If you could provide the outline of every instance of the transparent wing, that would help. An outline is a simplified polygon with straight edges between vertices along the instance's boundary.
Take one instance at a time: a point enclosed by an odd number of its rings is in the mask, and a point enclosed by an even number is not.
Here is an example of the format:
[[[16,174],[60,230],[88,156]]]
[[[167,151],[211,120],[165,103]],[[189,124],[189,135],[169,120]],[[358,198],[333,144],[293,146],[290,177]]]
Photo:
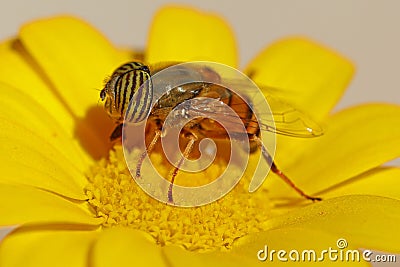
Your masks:
[[[262,130],[272,131],[278,134],[297,137],[314,137],[319,136],[323,134],[322,128],[305,114],[299,111],[294,108],[289,104],[271,95],[267,95],[266,99],[272,111],[275,127],[268,126],[268,122],[261,122],[260,128],[264,129]]]
[[[263,87],[263,91],[270,93],[264,96],[268,103],[271,111],[264,111],[266,112],[272,112],[272,114],[265,114],[268,116],[263,116],[263,111],[260,111],[262,119],[259,118],[259,126],[262,131],[267,131],[276,133],[282,135],[305,138],[319,136],[323,134],[323,129],[306,114],[298,110],[288,103],[284,101],[285,91],[284,89],[269,87]],[[243,80],[232,80],[232,79],[226,82],[233,87],[230,88],[242,88],[243,84]],[[257,106],[257,102],[260,103],[261,101],[249,95],[250,102],[254,107]],[[242,117],[248,115],[244,112],[238,114]],[[273,118],[274,122],[270,122]],[[249,89],[244,91],[249,92]]]
[[[247,129],[259,127],[261,131],[266,131],[276,133],[281,135],[304,138],[315,137],[323,134],[322,128],[307,116],[301,112],[292,107],[288,104],[274,97],[268,96],[266,97],[272,111],[272,116],[262,116],[265,118],[272,118],[269,121],[265,120],[257,119],[253,115],[251,119],[249,115],[249,107],[244,101],[230,105],[231,107],[242,121],[240,122],[218,105],[217,106],[212,104],[212,100],[206,101],[198,99],[197,102],[192,102],[192,104],[185,107],[186,112],[185,116],[192,118],[201,116],[200,117],[210,118],[211,115],[226,126],[227,126],[233,131],[237,130],[239,132],[242,126],[237,124],[240,123],[245,124]],[[178,119],[180,115],[179,114],[174,117]],[[220,129],[215,128],[214,131],[218,131]],[[219,100],[225,102],[223,98]],[[274,122],[271,121],[273,118]]]
[[[257,99],[253,99],[249,94],[245,96],[250,100],[235,101],[224,99],[224,93],[220,89],[213,91],[219,94],[218,99],[232,107],[245,124],[247,128],[252,127],[259,127],[261,131],[267,131],[288,136],[306,138],[319,136],[323,134],[322,128],[305,114],[296,109],[282,99],[284,90],[276,88],[264,88],[272,94],[265,96],[271,111],[266,110],[265,113],[268,116],[262,116],[257,120],[252,114],[249,106],[256,106]],[[192,117],[200,116],[208,118],[212,114],[218,113],[219,118],[234,127],[238,122],[232,118],[231,114],[228,114],[218,107],[212,107],[212,102],[202,102],[200,101],[196,104],[185,107],[186,111],[185,116]],[[230,88],[236,88],[237,90],[249,86],[249,82],[241,79],[239,80],[224,76],[225,73],[215,70],[215,73],[219,73],[226,86]],[[199,75],[204,75],[200,68],[189,71],[185,65],[175,73],[178,78],[182,75],[181,71],[185,73],[187,77]],[[153,69],[157,71],[166,67],[177,64],[177,62],[166,62],[157,66],[153,66]],[[215,94],[209,92],[209,95],[203,94],[202,96],[207,97],[216,98]],[[198,77],[192,77],[194,81]],[[241,98],[234,93],[236,97]],[[179,118],[180,114],[175,117]]]

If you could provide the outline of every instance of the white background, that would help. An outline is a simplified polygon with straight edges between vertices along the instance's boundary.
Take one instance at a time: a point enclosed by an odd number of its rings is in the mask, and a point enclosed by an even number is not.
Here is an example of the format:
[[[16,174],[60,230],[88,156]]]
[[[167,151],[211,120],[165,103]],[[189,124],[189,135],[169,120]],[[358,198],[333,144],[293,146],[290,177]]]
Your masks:
[[[176,3],[185,3],[212,12],[221,14],[231,24],[239,42],[241,66],[245,65],[264,46],[278,38],[290,35],[299,34],[308,36],[335,49],[353,60],[357,67],[356,76],[342,100],[335,110],[359,103],[383,101],[400,104],[400,73],[399,69],[400,57],[400,1],[336,0],[337,1],[308,0],[298,1],[294,0],[240,1],[216,1],[208,0],[196,1],[176,1]],[[146,45],[148,28],[154,13],[160,6],[170,2],[161,0],[153,1],[135,1],[123,0],[89,1],[78,0],[62,1],[39,0],[13,1],[0,0],[0,40],[17,34],[20,24],[39,17],[63,13],[75,14],[85,19],[97,27],[116,44],[141,48]]]

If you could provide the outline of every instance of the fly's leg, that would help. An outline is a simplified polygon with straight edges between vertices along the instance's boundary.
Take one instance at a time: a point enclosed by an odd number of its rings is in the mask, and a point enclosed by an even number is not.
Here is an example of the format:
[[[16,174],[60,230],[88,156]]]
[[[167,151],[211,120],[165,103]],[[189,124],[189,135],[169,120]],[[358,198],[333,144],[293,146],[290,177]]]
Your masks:
[[[168,202],[172,204],[173,203],[173,199],[172,192],[174,181],[177,174],[185,159],[188,158],[189,154],[192,152],[194,145],[194,144],[197,139],[194,135],[190,135],[186,138],[189,138],[189,141],[184,150],[183,155],[176,164],[174,170],[172,171],[171,180],[168,191]]]
[[[146,149],[141,155],[138,161],[136,168],[136,178],[140,178],[141,167],[147,154],[150,154],[154,147],[160,137],[162,132],[159,129],[155,131],[155,134],[151,142]]]
[[[120,124],[115,127],[117,128],[115,128],[110,136],[110,141],[114,141],[122,136],[122,130],[124,125],[125,124],[121,123]]]
[[[299,194],[303,197],[309,200],[316,201],[320,201],[323,199],[318,197],[313,197],[307,194],[295,185],[293,181],[292,181],[280,170],[278,168],[259,137],[255,135],[251,137],[251,140],[254,140],[257,144],[261,150],[263,156],[266,161],[270,164],[272,172],[276,174],[283,180]]]
[[[323,199],[319,197],[314,197],[307,194],[299,188],[280,170],[279,170],[274,162],[272,162],[271,169],[275,174],[276,174],[288,184],[298,193],[303,197],[309,200],[316,201],[320,201]],[[264,157],[265,159],[265,156],[263,152]]]

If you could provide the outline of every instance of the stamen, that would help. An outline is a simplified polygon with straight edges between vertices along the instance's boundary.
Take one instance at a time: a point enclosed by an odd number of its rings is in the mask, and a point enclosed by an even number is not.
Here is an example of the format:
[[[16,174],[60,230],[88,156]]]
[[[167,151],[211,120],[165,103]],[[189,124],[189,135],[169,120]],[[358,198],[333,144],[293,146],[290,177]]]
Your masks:
[[[189,250],[204,251],[230,248],[235,239],[251,233],[256,233],[263,230],[263,223],[270,215],[271,205],[268,199],[268,193],[262,190],[252,194],[248,193],[248,182],[245,176],[229,194],[219,200],[205,206],[189,208],[174,207],[160,202],[152,198],[140,189],[132,177],[126,165],[121,146],[117,146],[110,153],[108,160],[103,159],[94,166],[88,175],[88,184],[85,189],[88,199],[88,203],[92,206],[95,216],[104,218],[103,227],[124,226],[145,231],[154,237],[156,243],[162,246],[174,244],[182,246]],[[207,179],[211,176],[218,176],[224,169],[223,163],[217,161],[205,171],[193,177],[186,173],[180,171],[176,178],[177,182],[187,179]],[[169,173],[171,167],[164,164],[161,155],[155,152],[151,157],[154,164],[160,167],[159,172]],[[133,151],[139,155],[141,151]]]

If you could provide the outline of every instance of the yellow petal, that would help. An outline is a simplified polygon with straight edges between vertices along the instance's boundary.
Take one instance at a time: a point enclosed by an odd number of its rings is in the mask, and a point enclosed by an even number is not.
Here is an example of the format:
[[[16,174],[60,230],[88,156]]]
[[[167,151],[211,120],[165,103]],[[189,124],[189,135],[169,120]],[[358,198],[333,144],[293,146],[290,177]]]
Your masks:
[[[326,123],[326,132],[323,136],[309,140],[289,138],[281,138],[280,140],[296,146],[292,151],[277,150],[276,161],[287,174],[305,190],[311,193],[317,192],[356,176],[400,156],[400,106],[384,104],[368,104],[347,109],[331,117]],[[294,196],[292,190],[277,179],[271,179],[268,186],[271,190],[271,195]]]
[[[397,228],[400,223],[400,201],[388,198],[375,196],[359,195],[353,195],[330,199],[319,202],[300,209],[296,209],[286,214],[264,222],[265,226],[271,229],[292,227],[303,228],[332,233],[339,238],[345,238],[350,245],[354,247],[379,250],[389,252],[400,253],[400,248],[397,241],[400,240],[400,233]]]
[[[72,131],[74,127],[73,117],[71,116],[53,93],[46,83],[24,59],[18,52],[17,48],[18,44],[20,45],[17,40],[10,40],[0,45],[0,57],[5,64],[0,64],[0,80],[5,83],[11,86],[11,88],[5,88],[6,92],[11,92],[12,88],[20,88],[25,94],[38,103],[46,110],[48,114],[51,114],[57,118],[63,129]]]
[[[294,37],[281,40],[272,44],[264,50],[255,58],[250,63],[245,69],[245,73],[249,75],[259,86],[263,87],[267,86],[280,89],[274,90],[265,89],[265,93],[272,93],[292,104],[297,108],[306,113],[318,121],[325,117],[338,101],[353,76],[354,68],[350,61],[338,54],[308,39],[300,37]]]
[[[251,259],[255,263],[262,263],[269,266],[287,266],[289,265],[304,266],[316,265],[321,266],[370,266],[362,259],[362,253],[355,250],[356,248],[350,244],[344,249],[339,249],[337,245],[337,240],[341,237],[336,235],[310,229],[294,228],[282,228],[255,234],[252,234],[239,239],[230,253],[240,257]],[[344,254],[344,259],[346,259],[346,252],[352,250],[355,254],[353,263],[351,255],[353,254],[349,254],[349,262],[341,261],[339,257],[339,253],[332,253],[332,260],[327,253],[323,251],[328,249],[342,251]],[[279,252],[281,250],[284,252]]]
[[[82,151],[65,128],[63,128],[60,120],[54,118],[46,109],[24,93],[17,89],[0,82],[0,89],[7,93],[0,98],[0,117],[14,122],[37,134],[48,143],[58,150],[67,160],[67,162],[82,171],[87,170],[88,162],[82,154]],[[14,135],[14,132],[9,132],[10,137]]]
[[[379,196],[388,197],[400,200],[400,168],[391,168],[379,167],[366,172],[344,182],[322,191],[317,194],[325,199],[334,197],[339,196],[355,194],[365,194]]]
[[[0,225],[4,226],[9,225],[33,223],[38,224],[49,223],[53,224],[58,223],[64,223],[90,225],[97,225],[101,223],[101,219],[97,219],[78,202],[73,202],[51,193],[35,188],[25,186],[11,185],[1,183],[0,186],[0,208],[2,215],[0,218]]]
[[[88,183],[82,172],[71,164],[70,159],[58,151],[63,148],[54,148],[46,139],[22,126],[0,117],[0,121],[3,129],[0,133],[0,164],[2,172],[0,181],[16,184],[22,184],[29,185],[51,191],[64,196],[76,199],[86,199],[82,188]]]
[[[18,266],[35,267],[66,266],[83,267],[88,266],[88,256],[90,252],[90,248],[96,237],[97,233],[93,232],[81,231],[39,230],[18,230],[7,237],[0,245],[0,266],[11,267],[20,267]]]
[[[147,48],[145,55],[146,62],[153,63],[164,61],[186,61],[203,60],[220,62],[235,67],[238,65],[236,42],[232,31],[228,24],[220,17],[213,14],[203,13],[192,8],[180,7],[171,7],[160,9],[155,16],[151,28]]]
[[[162,254],[161,247],[158,245],[149,237],[143,232],[127,228],[111,228],[102,232],[92,251],[91,256],[92,256],[91,261],[95,267],[122,266],[170,266],[165,260]]]
[[[321,252],[325,249],[332,247],[337,249],[336,244],[337,236],[326,233],[304,229],[294,229],[288,228],[286,229],[280,229],[251,235],[240,238],[234,244],[234,248],[230,251],[202,253],[190,252],[178,247],[165,247],[164,250],[169,262],[175,267],[184,266],[216,266],[220,267],[225,266],[260,266],[263,264],[270,266],[281,266],[294,265],[309,266],[311,262],[306,260],[302,261],[301,258],[303,250],[310,250],[314,249],[316,252],[316,262],[321,256]],[[320,262],[320,266],[340,266],[341,262],[337,261],[330,261],[327,256],[324,261]],[[300,251],[300,259],[296,262],[289,257],[289,253],[293,250]],[[277,256],[278,250],[284,250],[288,253],[280,258],[286,258],[286,261],[280,261]],[[258,259],[258,254],[260,250],[265,250],[266,245],[268,257],[264,261],[265,253],[261,252],[260,255],[261,260]],[[368,266],[367,264],[361,265],[357,262],[352,264],[359,266]],[[271,258],[270,254],[272,250],[276,251]]]
[[[85,22],[73,17],[65,16],[46,19],[38,20],[24,26],[20,29],[20,38],[24,46],[42,69],[53,84],[59,93],[67,103],[68,107],[79,117],[83,117],[90,107],[95,106],[99,98],[99,92],[95,89],[102,89],[104,78],[111,74],[111,72],[128,58],[121,58],[122,53],[119,53],[105,37],[95,29]]]
[[[129,61],[131,58],[126,58],[126,54],[113,47],[107,39],[88,24],[73,17],[65,16],[35,21],[22,27],[19,36],[24,48],[28,52],[27,56],[31,56],[31,66],[44,75],[48,80],[56,94],[75,118],[75,135],[81,139],[82,145],[88,149],[95,158],[105,155],[109,147],[108,137],[113,128],[113,124],[104,111],[102,107],[97,105],[99,98],[99,91],[103,86],[104,79],[111,74],[114,69],[124,62]]]
[[[209,253],[190,252],[183,248],[174,246],[165,246],[163,250],[168,260],[171,264],[171,266],[178,267],[193,266],[193,267],[216,266],[220,267],[237,266],[244,266],[249,267],[255,265],[249,254],[247,257],[239,257],[233,254],[224,252],[207,252]]]
[[[74,160],[76,165],[81,168],[85,167],[90,159],[89,154],[79,145],[77,140],[73,140],[73,145],[72,140],[75,136],[76,127],[74,118],[53,93],[51,89],[47,84],[24,59],[17,48],[20,44],[15,40],[11,40],[0,45],[0,57],[5,64],[0,64],[0,73],[1,89],[8,93],[1,98],[2,104],[0,106],[1,114],[7,114],[8,117],[14,118],[20,122],[28,123],[35,122],[43,124],[43,120],[49,123],[48,127],[58,128],[55,134],[60,135],[65,134],[67,138],[71,139],[70,148],[74,147],[83,155],[75,157],[75,154],[71,154],[71,159]],[[32,117],[41,116],[32,121],[21,118],[22,112],[26,115]],[[30,111],[39,109],[44,110],[39,114]],[[29,126],[30,129],[38,130],[40,129]],[[50,122],[50,120],[57,121],[56,124]],[[42,119],[43,115],[47,117]]]

